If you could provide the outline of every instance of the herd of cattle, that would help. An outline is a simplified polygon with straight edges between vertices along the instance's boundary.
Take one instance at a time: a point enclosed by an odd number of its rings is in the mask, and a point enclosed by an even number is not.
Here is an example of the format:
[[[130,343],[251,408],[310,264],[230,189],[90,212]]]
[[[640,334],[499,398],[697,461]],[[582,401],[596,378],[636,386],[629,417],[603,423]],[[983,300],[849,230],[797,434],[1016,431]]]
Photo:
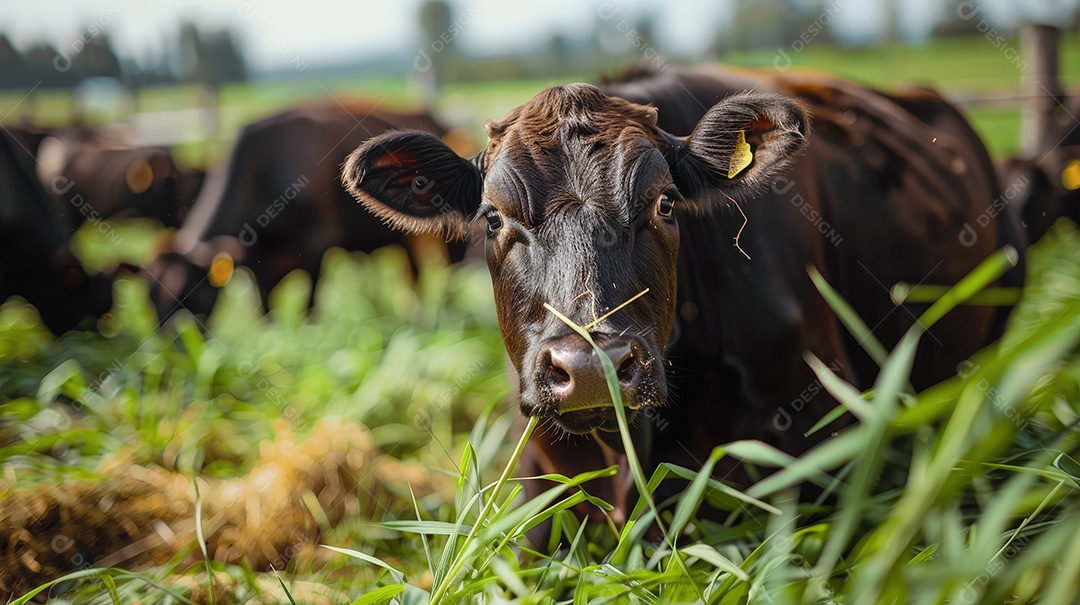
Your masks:
[[[614,361],[647,466],[666,461],[696,468],[718,442],[757,437],[794,453],[811,444],[803,435],[835,402],[819,389],[803,354],[809,351],[859,388],[869,388],[878,368],[820,298],[805,271],[809,264],[819,269],[890,348],[914,322],[919,308],[897,309],[887,290],[894,282],[953,284],[995,250],[1009,244],[1021,253],[1059,216],[1080,216],[1080,133],[1074,133],[1077,100],[1064,100],[1053,142],[1036,159],[1011,159],[997,165],[960,111],[930,89],[884,93],[828,77],[728,70],[670,68],[661,73],[634,71],[597,85],[551,87],[488,126],[489,144],[468,159],[441,140],[448,132],[432,115],[392,113],[369,105],[306,104],[245,127],[226,161],[203,176],[177,166],[166,148],[131,148],[86,129],[45,131],[11,126],[0,132],[0,300],[18,294],[36,305],[48,327],[59,333],[110,307],[110,275],[88,274],[68,250],[68,239],[81,222],[129,214],[147,216],[178,230],[142,268],[163,317],[179,307],[205,314],[236,263],[250,268],[264,293],[294,268],[317,275],[321,256],[331,246],[365,251],[434,234],[462,239],[473,224],[487,227],[482,251],[490,268],[503,337],[517,376],[522,413],[542,417],[558,430],[531,442],[525,472],[574,474],[620,458],[613,416],[599,359],[549,308],[589,328]],[[911,382],[919,388],[952,375],[958,363],[1001,333],[1003,311],[974,305],[956,310],[935,326],[919,353]],[[595,489],[624,512],[633,490],[613,481]],[[1022,284],[1023,264],[1002,279],[1008,286]]]
[[[322,254],[333,245],[362,252],[407,241],[354,202],[340,185],[340,168],[348,153],[369,137],[393,129],[415,129],[443,136],[449,131],[428,113],[391,113],[366,104],[342,105],[332,102],[302,105],[244,127],[226,161],[206,174],[179,166],[167,147],[132,147],[89,128],[51,129],[6,125],[0,133],[0,301],[17,294],[35,305],[47,327],[59,334],[110,310],[112,275],[86,272],[67,246],[72,235],[86,220],[96,223],[119,217],[148,217],[176,230],[153,260],[138,266],[123,265],[112,272],[137,271],[148,281],[163,320],[181,307],[197,314],[207,314],[229,273],[213,272],[215,259],[228,257],[227,266],[248,265],[264,294],[293,269],[302,268],[317,277]],[[455,246],[455,258],[461,258],[461,246]]]
[[[167,147],[131,147],[90,128],[48,129],[6,124],[0,136],[0,301],[19,294],[37,307],[48,327],[58,334],[103,313],[111,306],[110,275],[88,274],[68,249],[68,240],[81,223],[126,216],[149,217],[178,230],[154,260],[138,268],[148,279],[163,318],[182,307],[196,313],[207,313],[224,278],[211,275],[213,260],[227,254],[230,262],[250,267],[264,293],[292,269],[302,268],[317,277],[321,255],[332,245],[366,252],[385,245],[407,243],[404,235],[387,227],[356,203],[339,184],[338,172],[348,153],[365,140],[390,130],[419,130],[443,136],[449,131],[428,113],[395,113],[368,105],[330,102],[302,105],[245,127],[226,160],[207,174],[178,165]],[[1080,132],[1074,134],[1072,116],[1080,114],[1080,100],[1070,99],[1060,108],[1059,143],[1043,151],[1037,161],[1013,158],[999,164],[1000,197],[989,197],[983,224],[1002,212],[1022,222],[1028,242],[1038,238],[1059,215],[1080,215]],[[727,90],[689,92],[669,82],[631,98],[657,106],[664,121],[675,119],[668,106],[680,96],[697,97],[708,107],[732,89],[761,87],[750,75],[726,73]],[[835,99],[815,99],[812,113],[821,126],[826,112],[836,112]],[[919,106],[917,100],[898,107],[921,121],[936,118],[918,113],[938,109]],[[844,238],[873,237],[874,225],[868,224],[843,234]],[[841,150],[829,161],[833,173],[845,171]],[[607,86],[613,95],[633,92],[626,82]],[[822,157],[827,151],[811,139],[809,155]],[[850,108],[836,119],[839,128],[856,115]],[[464,257],[464,247],[458,244],[448,252],[454,260]],[[801,211],[796,192],[785,214]],[[857,196],[856,192],[833,191],[836,200]],[[963,144],[981,150],[981,143],[971,135]],[[811,101],[803,91],[791,90],[793,96]],[[929,168],[943,174],[949,167],[935,164]],[[846,149],[849,155],[857,151],[858,140]],[[961,117],[952,115],[966,130]]]
[[[149,217],[178,230],[154,260],[138,268],[150,282],[160,314],[164,317],[183,307],[195,313],[208,313],[222,280],[209,275],[214,258],[224,256],[251,269],[264,293],[292,269],[301,268],[317,276],[322,253],[332,246],[367,252],[385,245],[407,243],[404,235],[386,227],[354,201],[339,184],[338,172],[348,153],[367,139],[392,129],[420,130],[444,137],[449,130],[428,113],[395,113],[363,104],[342,105],[331,102],[302,105],[245,127],[225,162],[208,173],[179,166],[167,147],[131,147],[90,128],[48,129],[6,124],[0,134],[0,301],[19,294],[37,307],[48,327],[58,334],[107,311],[111,305],[110,275],[88,274],[68,249],[68,240],[83,222],[130,216]],[[999,197],[991,197],[978,221],[987,223],[1003,212],[1024,225],[1025,241],[1035,241],[1058,216],[1080,217],[1080,132],[1073,132],[1080,106],[1080,97],[1066,99],[1058,111],[1058,131],[1050,134],[1055,144],[1041,151],[1037,160],[1010,158],[998,164]],[[663,109],[685,90],[650,90],[652,97],[636,99]],[[733,86],[760,87],[748,74],[723,75]],[[837,109],[819,99],[813,107],[814,120]],[[709,106],[724,93],[696,91]],[[913,103],[900,106],[918,120],[927,120]],[[454,260],[464,257],[463,245],[451,246],[449,253]],[[787,214],[806,210],[797,194]],[[825,150],[811,139],[810,156],[824,155]],[[873,234],[872,224],[842,235]],[[609,85],[612,94],[625,94],[626,83]],[[973,137],[964,143],[980,150],[983,146]],[[844,170],[841,161],[834,161],[833,171]],[[670,111],[661,111],[664,121],[672,119]],[[849,109],[839,120],[855,118]]]

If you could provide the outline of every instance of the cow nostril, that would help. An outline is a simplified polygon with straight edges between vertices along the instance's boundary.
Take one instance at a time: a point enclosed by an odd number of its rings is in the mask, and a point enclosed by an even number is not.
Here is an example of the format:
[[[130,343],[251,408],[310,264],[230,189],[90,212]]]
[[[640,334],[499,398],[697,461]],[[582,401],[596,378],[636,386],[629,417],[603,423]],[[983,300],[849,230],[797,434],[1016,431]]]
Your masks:
[[[571,379],[569,374],[564,370],[556,366],[550,366],[548,369],[548,374],[553,385],[560,385],[569,383]]]
[[[609,353],[616,362],[617,370],[617,376],[621,385],[628,387],[636,386],[642,378],[643,363],[644,353],[639,345],[634,342],[630,342],[617,351],[609,351]]]
[[[637,366],[637,361],[634,355],[628,354],[621,362],[617,370],[617,375],[620,383],[627,383],[633,381],[636,374]]]
[[[571,377],[568,371],[564,367],[565,364],[560,362],[550,350],[543,353],[541,368],[542,367],[545,375],[551,385],[557,387],[569,384],[571,381]]]

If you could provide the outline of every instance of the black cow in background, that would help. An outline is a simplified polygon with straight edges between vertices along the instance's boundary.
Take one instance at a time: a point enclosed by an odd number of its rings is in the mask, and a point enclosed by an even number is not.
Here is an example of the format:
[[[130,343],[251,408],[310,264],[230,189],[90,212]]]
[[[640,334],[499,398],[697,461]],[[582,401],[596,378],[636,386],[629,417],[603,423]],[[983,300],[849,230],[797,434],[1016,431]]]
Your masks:
[[[150,284],[162,318],[182,306],[194,313],[209,313],[220,287],[229,280],[233,265],[243,265],[251,269],[263,296],[289,272],[301,268],[317,279],[323,254],[332,247],[369,252],[386,245],[413,243],[406,236],[389,228],[353,200],[344,190],[339,179],[340,168],[348,153],[369,137],[394,129],[416,129],[442,137],[448,131],[427,112],[397,113],[381,110],[369,104],[326,102],[304,104],[248,125],[241,132],[225,163],[210,172],[203,190],[179,231],[149,266]],[[464,248],[458,245],[452,253],[454,259],[462,257]]]
[[[1011,213],[1022,221],[1029,242],[1036,242],[1059,217],[1066,217],[1080,224],[1080,89],[1071,94],[1060,98],[1051,114],[1040,146],[1032,157],[1014,157],[1004,160],[999,167],[1003,196],[995,206],[995,211]]]
[[[46,129],[27,126],[9,128],[23,150],[34,157],[37,176],[48,192],[73,208],[69,215],[70,227],[77,229],[83,221],[127,217],[145,217],[155,219],[166,227],[178,227],[192,204],[205,176],[202,171],[181,166],[167,147],[133,147],[97,129],[84,126],[60,129]]]
[[[36,178],[33,158],[27,154],[22,142],[13,137],[6,129],[0,129],[0,302],[14,295],[23,297],[37,308],[46,326],[58,335],[76,326],[90,316],[100,316],[112,307],[111,281],[100,274],[88,274],[68,248],[68,241],[72,233],[70,211],[50,195]]]

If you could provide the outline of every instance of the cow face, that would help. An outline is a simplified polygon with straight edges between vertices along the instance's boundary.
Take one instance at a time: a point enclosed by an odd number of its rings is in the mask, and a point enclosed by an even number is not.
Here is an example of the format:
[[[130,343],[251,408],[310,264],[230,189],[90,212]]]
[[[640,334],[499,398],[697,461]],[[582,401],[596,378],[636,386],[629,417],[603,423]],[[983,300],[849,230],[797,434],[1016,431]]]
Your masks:
[[[570,433],[618,429],[599,358],[591,347],[545,307],[545,302],[588,329],[617,369],[623,400],[630,410],[667,401],[663,356],[674,320],[680,213],[703,214],[734,196],[745,196],[762,187],[804,144],[808,118],[794,102],[772,94],[743,94],[730,97],[708,111],[688,138],[675,137],[658,128],[656,109],[607,96],[592,85],[578,84],[550,88],[488,127],[488,147],[471,161],[459,157],[433,136],[414,132],[393,132],[373,138],[356,150],[346,163],[342,180],[351,193],[370,210],[397,227],[414,232],[441,231],[460,236],[474,219],[486,223],[485,253],[493,281],[501,329],[510,358],[520,377],[521,408],[524,414],[542,416]],[[609,312],[642,292],[646,293],[609,316]]]

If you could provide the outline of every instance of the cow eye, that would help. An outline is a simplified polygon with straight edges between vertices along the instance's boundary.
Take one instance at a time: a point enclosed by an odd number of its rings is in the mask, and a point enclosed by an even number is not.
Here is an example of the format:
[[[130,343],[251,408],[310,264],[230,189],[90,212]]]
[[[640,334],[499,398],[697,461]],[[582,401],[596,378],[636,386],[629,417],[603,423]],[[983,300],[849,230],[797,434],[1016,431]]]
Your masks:
[[[487,222],[489,232],[494,232],[501,228],[503,223],[500,215],[497,210],[491,209],[484,214],[484,217]]]
[[[667,217],[672,215],[676,201],[676,197],[670,193],[665,192],[657,199],[657,213],[662,216]]]

